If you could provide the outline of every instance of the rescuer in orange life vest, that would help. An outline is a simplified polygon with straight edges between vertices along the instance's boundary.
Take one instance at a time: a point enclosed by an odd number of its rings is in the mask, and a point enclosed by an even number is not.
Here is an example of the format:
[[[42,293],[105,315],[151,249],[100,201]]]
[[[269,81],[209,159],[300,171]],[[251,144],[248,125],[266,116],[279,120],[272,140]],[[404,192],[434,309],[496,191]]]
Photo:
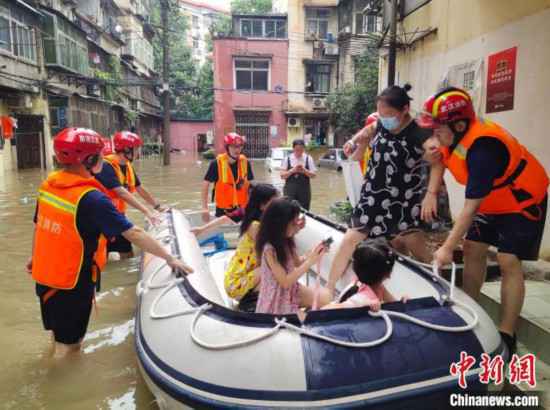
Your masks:
[[[55,155],[63,169],[50,174],[39,188],[35,222],[32,256],[27,263],[27,270],[36,282],[36,293],[39,298],[44,328],[53,332],[54,357],[62,357],[72,351],[78,351],[87,329],[95,291],[99,284],[100,273],[98,268],[97,251],[100,236],[110,237],[121,235],[145,251],[164,259],[174,269],[186,274],[192,272],[191,268],[164,250],[163,246],[140,228],[132,225],[113,205],[105,189],[91,174],[101,172],[103,143],[99,134],[92,130],[79,128],[66,128],[54,138]]]
[[[208,201],[209,185],[214,182],[214,199],[216,206],[216,217],[227,215],[236,222],[239,222],[243,215],[243,211],[248,201],[249,182],[254,178],[251,165],[245,156],[241,153],[246,141],[244,137],[236,133],[229,133],[224,138],[224,142],[226,153],[218,155],[216,159],[211,162],[204,178],[202,193],[202,199],[203,221],[208,222],[210,218],[208,211]]]
[[[159,220],[159,215],[154,211],[166,211],[159,202],[143,187],[139,178],[135,172],[132,163],[136,154],[136,149],[143,145],[142,140],[138,135],[132,132],[124,131],[115,133],[113,140],[113,144],[115,153],[111,153],[105,156],[105,161],[101,172],[94,176],[109,191],[109,195],[119,212],[125,215],[128,203],[139,210],[155,225]],[[133,257],[132,247],[130,242],[120,235],[109,241],[107,247],[107,252],[118,252],[122,258]],[[138,201],[132,194],[136,192],[155,210],[152,211]]]
[[[470,95],[461,89],[447,88],[428,98],[424,104],[423,112],[417,121],[421,126],[434,129],[436,144],[431,147],[433,163],[431,172],[429,193],[438,191],[445,168],[449,169],[459,184],[466,185],[464,205],[447,240],[434,254],[434,263],[440,266],[451,263],[454,250],[466,233],[464,245],[464,289],[470,296],[477,298],[485,278],[488,247],[492,245],[498,248],[497,259],[502,273],[501,296],[502,301],[500,331],[510,353],[514,354],[516,346],[515,328],[524,301],[525,287],[521,260],[537,260],[544,229],[547,205],[548,176],[539,161],[507,131],[499,125],[488,120],[476,117]],[[425,203],[422,212],[424,218],[429,218],[436,212],[436,195],[431,195],[431,203]],[[437,140],[442,147],[437,147]]]

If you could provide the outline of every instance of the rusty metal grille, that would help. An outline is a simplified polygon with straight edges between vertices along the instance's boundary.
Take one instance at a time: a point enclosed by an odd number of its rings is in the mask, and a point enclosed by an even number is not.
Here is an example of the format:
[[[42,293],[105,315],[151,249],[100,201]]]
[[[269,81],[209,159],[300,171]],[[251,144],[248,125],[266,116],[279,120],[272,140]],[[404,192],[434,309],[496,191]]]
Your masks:
[[[245,135],[247,139],[247,142],[244,149],[244,154],[250,158],[265,158],[268,156],[270,147],[269,138],[269,112],[235,112],[236,122],[236,131],[241,135]]]

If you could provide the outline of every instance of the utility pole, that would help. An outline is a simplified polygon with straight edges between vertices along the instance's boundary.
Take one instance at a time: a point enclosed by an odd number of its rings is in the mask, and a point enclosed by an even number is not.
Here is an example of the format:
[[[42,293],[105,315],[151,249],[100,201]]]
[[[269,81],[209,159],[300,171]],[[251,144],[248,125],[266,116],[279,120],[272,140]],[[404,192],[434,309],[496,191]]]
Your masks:
[[[168,0],[160,0],[161,12],[161,18],[163,30],[162,37],[163,63],[162,80],[163,116],[163,165],[170,165],[170,149],[171,145],[170,136],[170,102],[169,79],[169,53],[168,34],[169,30],[168,23],[168,11],[169,7]]]
[[[391,7],[390,30],[390,42],[388,60],[388,86],[391,86],[395,84],[396,58],[396,45],[397,23],[397,18],[398,0],[391,0]]]

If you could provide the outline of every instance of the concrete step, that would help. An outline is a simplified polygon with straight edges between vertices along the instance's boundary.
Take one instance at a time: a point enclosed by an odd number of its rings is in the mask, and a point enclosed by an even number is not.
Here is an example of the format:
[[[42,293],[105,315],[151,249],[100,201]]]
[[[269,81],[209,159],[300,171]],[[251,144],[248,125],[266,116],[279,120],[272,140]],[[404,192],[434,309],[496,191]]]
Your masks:
[[[518,340],[522,343],[539,358],[544,361],[550,363],[550,282],[526,280],[526,286],[525,301],[518,324],[517,334]],[[500,281],[486,282],[483,287],[480,299],[480,303],[495,322],[498,324],[500,320]]]

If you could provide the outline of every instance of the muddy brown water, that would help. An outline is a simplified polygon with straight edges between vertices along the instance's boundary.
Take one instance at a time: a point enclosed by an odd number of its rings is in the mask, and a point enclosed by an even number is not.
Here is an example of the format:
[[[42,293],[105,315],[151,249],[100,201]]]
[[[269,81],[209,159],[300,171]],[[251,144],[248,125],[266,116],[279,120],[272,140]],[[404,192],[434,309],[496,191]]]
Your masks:
[[[136,301],[135,290],[139,272],[139,257],[124,261],[109,262],[102,279],[102,290],[97,296],[97,313],[93,311],[82,354],[56,362],[48,358],[49,336],[42,328],[39,306],[34,291],[34,283],[23,268],[31,250],[32,218],[34,213],[37,187],[46,174],[38,170],[21,172],[7,172],[0,179],[0,235],[1,241],[0,263],[0,409],[156,409],[156,405],[138,370],[133,338],[135,305]],[[158,157],[140,161],[135,166],[144,186],[165,203],[180,209],[198,209],[200,205],[200,190],[208,161],[200,161],[180,155],[173,155],[171,167],[161,167]],[[327,215],[329,204],[346,197],[342,174],[335,171],[322,169],[312,183],[313,198],[312,211]],[[282,182],[279,177],[266,171],[263,162],[253,161],[253,168],[256,180],[273,183],[282,187]],[[129,211],[129,218],[140,226],[144,220],[139,212]]]

